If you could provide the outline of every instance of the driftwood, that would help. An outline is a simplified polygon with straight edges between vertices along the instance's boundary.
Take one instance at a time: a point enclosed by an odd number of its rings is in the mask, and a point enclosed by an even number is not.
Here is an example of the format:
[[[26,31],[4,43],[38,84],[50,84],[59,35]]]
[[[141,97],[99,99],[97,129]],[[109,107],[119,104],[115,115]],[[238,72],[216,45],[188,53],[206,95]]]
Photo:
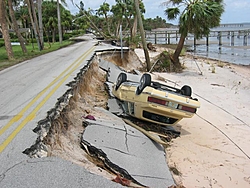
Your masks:
[[[152,42],[148,43],[147,44],[147,48],[152,51],[156,51],[156,47],[152,45],[154,44],[150,43]]]

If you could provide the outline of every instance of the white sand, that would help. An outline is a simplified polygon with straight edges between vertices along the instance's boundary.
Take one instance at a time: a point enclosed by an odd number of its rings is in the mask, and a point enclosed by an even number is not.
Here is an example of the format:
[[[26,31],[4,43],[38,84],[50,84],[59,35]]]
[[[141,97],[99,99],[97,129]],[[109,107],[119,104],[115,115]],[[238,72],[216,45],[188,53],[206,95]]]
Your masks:
[[[177,184],[183,185],[188,188],[204,187],[243,188],[250,187],[250,91],[250,68],[234,65],[227,64],[221,68],[222,63],[210,60],[186,58],[182,58],[181,62],[187,67],[181,74],[171,73],[153,73],[155,80],[159,76],[177,83],[179,88],[185,85],[190,85],[193,90],[193,97],[198,99],[201,103],[201,108],[197,110],[197,115],[190,119],[184,119],[179,122],[177,126],[181,128],[181,135],[178,139],[173,139],[170,147],[166,149],[167,157],[167,161],[170,167],[175,167],[182,175],[173,175]],[[142,49],[136,49],[135,51],[142,60],[144,59],[144,54]],[[158,53],[150,53],[151,58]],[[167,83],[172,85],[172,82]],[[197,66],[199,66],[201,73]]]

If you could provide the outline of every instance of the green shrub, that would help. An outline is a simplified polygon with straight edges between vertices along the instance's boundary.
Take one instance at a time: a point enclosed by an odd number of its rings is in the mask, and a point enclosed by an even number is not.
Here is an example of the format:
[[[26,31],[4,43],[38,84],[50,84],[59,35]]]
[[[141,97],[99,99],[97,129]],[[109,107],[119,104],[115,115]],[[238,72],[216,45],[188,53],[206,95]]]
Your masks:
[[[70,33],[65,33],[63,36],[63,40],[67,40],[71,38],[73,35]]]
[[[171,64],[172,65],[169,52],[165,51],[164,51],[160,54],[159,55],[155,61],[156,63],[153,68],[153,71],[162,72],[171,72],[172,70]]]
[[[4,46],[5,46],[4,39],[1,38],[0,41],[0,48]]]
[[[171,61],[169,57],[169,53],[167,51],[163,51],[160,55],[160,58],[162,62],[162,66],[164,66],[161,68],[167,68],[168,69],[170,67],[171,63]]]

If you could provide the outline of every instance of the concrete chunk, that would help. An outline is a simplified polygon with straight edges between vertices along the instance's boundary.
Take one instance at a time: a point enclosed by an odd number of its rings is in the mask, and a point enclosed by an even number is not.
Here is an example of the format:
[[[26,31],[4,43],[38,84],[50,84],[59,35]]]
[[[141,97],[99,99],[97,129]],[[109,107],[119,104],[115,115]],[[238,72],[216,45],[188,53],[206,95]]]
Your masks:
[[[138,130],[126,124],[120,119],[116,117],[110,112],[106,111],[105,114],[109,114],[109,120],[105,119],[105,120],[100,119],[96,121],[91,121],[91,125],[86,128],[82,138],[96,147],[102,150],[106,154],[110,161],[122,168],[127,170],[130,175],[136,180],[142,184],[151,187],[166,187],[174,184],[171,174],[166,163],[165,154],[164,150],[162,146],[152,141]]]

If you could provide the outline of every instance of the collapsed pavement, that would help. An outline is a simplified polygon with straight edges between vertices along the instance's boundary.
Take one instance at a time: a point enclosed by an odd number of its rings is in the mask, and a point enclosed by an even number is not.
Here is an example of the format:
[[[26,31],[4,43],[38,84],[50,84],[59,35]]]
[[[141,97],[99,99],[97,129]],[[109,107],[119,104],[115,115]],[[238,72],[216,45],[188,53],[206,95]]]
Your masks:
[[[167,165],[165,155],[164,148],[159,144],[154,142],[136,129],[128,125],[120,118],[114,115],[103,107],[94,108],[88,107],[88,109],[81,106],[78,110],[74,105],[81,103],[87,104],[83,94],[91,85],[90,81],[94,75],[99,73],[97,69],[100,66],[105,73],[101,71],[101,77],[107,75],[106,85],[110,88],[115,81],[118,75],[123,69],[108,61],[105,61],[97,56],[93,56],[88,63],[78,74],[72,82],[67,85],[71,88],[59,99],[54,108],[49,111],[46,118],[38,122],[38,126],[33,130],[39,135],[35,144],[23,152],[31,157],[38,157],[57,156],[52,150],[54,145],[64,145],[63,140],[60,140],[59,136],[69,136],[69,131],[73,132],[75,146],[68,145],[73,147],[84,148],[87,153],[77,151],[79,155],[84,155],[88,154],[92,156],[95,155],[102,159],[103,165],[96,166],[103,168],[113,175],[109,178],[123,185],[137,187],[167,187],[175,184]],[[68,114],[74,107],[79,111],[78,118],[81,112],[83,114],[79,117],[85,117],[83,113],[94,115],[95,120],[88,120],[84,118],[79,118],[78,125],[80,120],[82,125],[76,128],[69,125],[72,123]],[[117,110],[121,112],[119,106],[114,107],[115,103],[111,102],[107,107],[113,112]],[[130,74],[131,80],[139,81],[140,75]],[[80,163],[80,159],[73,159],[72,162]],[[66,160],[71,160],[69,156]],[[91,69],[92,73],[88,73]],[[101,101],[103,106],[104,101]],[[123,183],[128,181],[130,183]],[[115,101],[111,99],[109,101]],[[75,150],[70,151],[74,152]]]

